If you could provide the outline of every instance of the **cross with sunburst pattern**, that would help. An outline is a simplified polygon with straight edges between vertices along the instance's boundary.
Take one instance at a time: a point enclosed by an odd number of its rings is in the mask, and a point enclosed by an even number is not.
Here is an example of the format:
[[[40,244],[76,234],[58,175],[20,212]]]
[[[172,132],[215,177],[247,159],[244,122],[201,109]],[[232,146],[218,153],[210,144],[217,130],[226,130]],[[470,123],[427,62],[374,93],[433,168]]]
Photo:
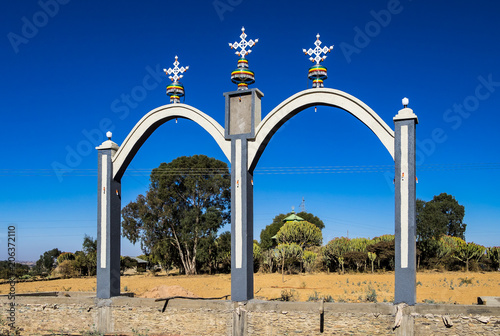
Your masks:
[[[240,35],[241,41],[239,42],[229,43],[229,45],[232,49],[236,49],[241,48],[241,51],[237,51],[234,53],[243,58],[253,50],[246,50],[247,47],[251,48],[252,47],[258,42],[258,39],[246,41],[247,36],[245,32],[245,28],[243,26],[242,28],[242,34]]]
[[[175,60],[173,64],[174,66],[174,68],[164,69],[164,72],[169,75],[173,74],[173,76],[169,76],[169,80],[170,79],[174,82],[179,81],[177,80],[183,77],[183,75],[182,74],[189,69],[189,66],[179,68],[178,66],[179,64],[178,60],[178,56],[175,56]]]
[[[166,93],[170,98],[171,103],[180,103],[180,98],[184,96],[185,92],[184,87],[178,80],[183,78],[183,73],[189,69],[189,66],[179,68],[178,56],[175,56],[175,60],[173,64],[175,68],[164,69],[164,71],[169,77],[173,82],[169,85],[168,85],[166,89]]]
[[[313,49],[309,48],[309,50],[303,49],[303,52],[307,55],[312,56],[309,58],[312,62],[316,62],[316,64],[319,64],[326,59],[327,55],[321,56],[322,52],[323,53],[325,54],[329,52],[333,49],[333,46],[328,47],[324,46],[322,49],[320,46],[322,42],[319,39],[320,35],[318,34],[316,35],[317,39],[314,43],[316,47]],[[313,55],[314,53],[315,57],[313,59],[312,54]]]

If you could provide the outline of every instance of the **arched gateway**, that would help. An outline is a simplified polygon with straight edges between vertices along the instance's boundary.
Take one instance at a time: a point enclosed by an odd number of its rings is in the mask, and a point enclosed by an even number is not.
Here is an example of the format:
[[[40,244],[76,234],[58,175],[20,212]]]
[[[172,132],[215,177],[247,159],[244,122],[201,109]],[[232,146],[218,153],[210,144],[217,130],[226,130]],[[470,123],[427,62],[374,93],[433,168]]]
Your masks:
[[[245,53],[241,53],[242,57],[238,63],[238,69],[232,73],[233,81],[238,82],[239,90],[225,93],[225,128],[221,126],[212,118],[193,107],[178,103],[178,96],[169,104],[150,111],[136,125],[120,147],[109,138],[98,148],[98,249],[97,272],[97,298],[106,299],[120,294],[120,246],[121,178],[128,165],[148,137],[162,124],[176,118],[185,118],[196,122],[212,136],[231,163],[231,245],[231,297],[233,301],[245,301],[253,299],[253,172],[261,155],[275,132],[288,120],[308,107],[322,105],[340,108],[353,115],[368,127],[379,139],[395,161],[395,303],[404,302],[412,306],[416,303],[415,180],[415,130],[418,119],[404,99],[403,107],[393,119],[395,126],[394,131],[370,108],[360,100],[344,92],[323,87],[322,80],[326,78],[326,68],[312,67],[315,85],[310,89],[299,92],[281,103],[261,120],[261,99],[264,94],[257,89],[248,89],[245,85],[253,83],[249,77],[248,62],[244,59]],[[176,81],[176,87],[183,87]]]

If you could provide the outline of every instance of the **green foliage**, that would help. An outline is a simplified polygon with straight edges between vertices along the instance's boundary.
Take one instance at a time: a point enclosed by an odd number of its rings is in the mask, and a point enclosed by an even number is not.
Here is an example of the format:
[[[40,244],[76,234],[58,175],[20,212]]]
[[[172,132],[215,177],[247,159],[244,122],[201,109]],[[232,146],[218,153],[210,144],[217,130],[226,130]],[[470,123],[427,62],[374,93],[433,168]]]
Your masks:
[[[394,268],[395,248],[395,243],[394,238],[392,240],[380,239],[377,243],[367,246],[367,251],[377,254],[377,268],[382,269],[389,270]]]
[[[473,278],[474,277],[470,278],[466,277],[464,278],[459,278],[460,280],[459,286],[463,285],[463,284],[467,285],[472,284]]]
[[[450,236],[445,235],[440,238],[438,242],[437,256],[439,260],[443,260],[453,255],[455,252],[458,246],[458,241],[462,239],[456,239]]]
[[[375,242],[366,238],[352,238],[350,242],[350,251],[365,252],[366,252],[368,246],[374,244]]]
[[[484,246],[476,244],[472,242],[467,243],[462,239],[457,237],[453,237],[457,244],[456,250],[453,254],[453,257],[465,263],[466,265],[466,271],[469,271],[469,260],[477,260],[482,257],[485,253],[486,249]]]
[[[88,273],[87,262],[85,253],[82,251],[76,251],[75,254],[75,259],[73,262],[75,269],[79,275],[88,275]]]
[[[200,238],[200,245],[197,251],[198,254],[197,261],[199,271],[207,272],[211,274],[215,272],[229,273],[231,269],[231,234],[227,230],[215,238],[215,232],[206,237]]]
[[[377,257],[376,253],[372,252],[367,252],[368,259],[370,260],[371,264],[371,272],[374,273],[374,262]]]
[[[274,250],[264,250],[262,253],[262,261],[263,271],[271,273],[274,271],[274,267],[276,263],[276,259],[275,256],[276,254]]]
[[[60,264],[64,261],[67,260],[75,260],[75,256],[74,253],[68,252],[62,252],[57,258],[57,263]]]
[[[377,293],[375,289],[371,287],[368,287],[366,297],[366,301],[369,302],[376,303],[377,301]]]
[[[277,246],[277,242],[272,238],[277,234],[280,229],[284,224],[283,219],[288,216],[284,214],[279,214],[274,218],[272,223],[268,225],[261,231],[260,236],[260,245],[263,250],[267,250],[273,248]]]
[[[307,300],[309,302],[316,302],[320,300],[319,294],[321,294],[316,291],[314,291],[314,294],[310,295]]]
[[[209,235],[200,239],[200,245],[197,251],[197,258],[198,270],[210,273],[211,274],[215,272],[229,273],[231,268],[231,233],[227,231],[219,235],[219,237],[215,238],[215,232]]]
[[[61,253],[60,249],[55,248],[54,249],[44,252],[44,254],[40,256],[39,260],[35,263],[34,270],[35,274],[43,275],[47,275],[50,274],[55,267],[57,258]]]
[[[318,254],[312,251],[304,251],[303,254],[302,258],[304,263],[304,265],[306,272],[311,273],[314,269],[315,262],[318,256]]]
[[[216,236],[216,232],[212,232],[206,236],[200,238],[198,247],[196,251],[197,254],[196,258],[197,268],[198,272],[202,271],[202,272],[211,274],[216,270],[217,266],[217,253]]]
[[[342,273],[346,272],[344,266],[345,260],[345,254],[351,251],[351,242],[349,238],[343,237],[336,237],[329,242],[323,249],[323,254],[325,258],[331,265],[335,265],[340,266]]]
[[[420,252],[418,261],[419,267],[421,263],[429,268],[436,264],[436,260],[432,260],[437,255],[439,240],[446,232],[447,219],[445,214],[440,209],[438,204],[434,202],[428,202],[418,199],[416,205],[417,247]]]
[[[493,270],[498,270],[500,266],[500,247],[496,246],[498,247],[491,247],[487,248],[487,256],[489,260],[490,260],[492,264]]]
[[[197,274],[197,254],[201,239],[212,236],[229,220],[230,190],[230,177],[228,168],[226,163],[203,155],[196,155],[191,157],[180,157],[167,164],[163,163],[151,172],[151,184],[146,196],[139,195],[136,201],[128,204],[122,211],[123,222],[122,223],[123,233],[132,243],[140,242],[144,253],[156,256],[163,260],[169,259],[183,269],[186,274]],[[214,260],[210,254],[207,258]]]
[[[285,223],[281,228],[276,235],[276,239],[278,243],[290,244],[294,243],[298,245],[303,249],[310,246],[317,246],[321,245],[322,241],[322,235],[321,231],[318,227],[313,224],[306,221],[291,221]]]
[[[13,268],[12,270],[11,267],[11,263],[6,260],[4,261],[0,261],[0,279],[8,279],[11,277],[20,278],[28,274],[30,270],[29,266],[17,263],[14,263]]]
[[[417,198],[416,205],[417,242],[432,240],[430,239],[437,240],[443,235],[447,233],[446,224],[447,226],[447,218],[440,208],[438,203],[430,201],[426,202]]]
[[[432,268],[444,263],[448,263],[450,255],[440,240],[444,235],[464,239],[466,224],[462,222],[465,212],[464,207],[457,202],[453,196],[442,192],[440,195],[436,195],[431,201],[426,202],[422,200],[417,200],[416,207],[417,217],[416,215],[417,235],[417,246],[419,253],[419,266],[421,259],[423,265],[427,267]]]
[[[128,256],[122,257],[124,256],[120,256],[120,270],[122,274],[128,269],[132,269],[131,268],[137,267],[138,264],[137,261]]]
[[[359,271],[360,267],[364,265],[366,263],[367,257],[367,252],[363,252],[354,250],[351,250],[343,255],[346,264],[350,265],[354,268],[355,267],[357,272]]]
[[[453,196],[442,192],[440,195],[436,195],[431,201],[427,202],[421,200],[417,200],[417,241],[426,241],[432,239],[437,240],[443,235],[447,235],[464,239],[466,224],[462,222],[465,214],[465,208],[457,202]]]
[[[286,214],[279,214],[274,218],[272,223],[268,225],[261,231],[260,236],[260,245],[263,250],[267,250],[276,247],[278,243],[276,240],[272,239],[278,232],[284,224],[284,219],[292,214],[292,212]],[[310,213],[305,212],[301,212],[297,214],[297,215],[306,221],[313,224],[321,230],[325,227],[323,221],[316,216]]]
[[[302,211],[302,212],[297,213],[297,215],[306,221],[311,223],[318,227],[321,231],[325,226],[325,225],[323,221],[319,218],[311,213],[306,212]],[[288,213],[287,217],[289,215]]]
[[[375,244],[381,242],[393,242],[395,239],[395,235],[390,234],[386,234],[378,237],[374,237],[372,240],[374,245]]]
[[[89,276],[93,276],[96,275],[97,265],[97,240],[85,234],[84,239],[82,246],[82,250],[84,255],[83,261]]]
[[[322,300],[325,302],[335,302],[335,301],[331,295],[326,295],[320,296],[320,293],[316,291],[315,290],[314,294],[310,295],[308,299],[306,300],[309,302],[317,302],[321,300]]]
[[[259,270],[261,258],[262,258],[262,250],[258,243],[255,240],[253,243],[253,258],[254,268],[254,272],[256,272]]]
[[[74,277],[78,275],[78,273],[74,265],[72,260],[64,260],[57,266],[56,271],[58,273],[64,278],[69,278]]]
[[[281,291],[281,296],[280,300],[283,301],[295,301],[298,299],[298,295],[296,291],[293,289],[291,289],[287,290],[285,289]]]
[[[231,232],[227,231],[219,235],[220,236],[216,239],[217,249],[217,253],[218,271],[220,272],[229,273],[231,269]]]
[[[464,206],[460,205],[453,196],[445,193],[441,193],[440,195],[434,196],[433,200],[427,203],[436,204],[440,211],[445,215],[446,219],[446,234],[454,237],[458,237],[465,240],[465,235],[466,225],[463,220],[465,214],[465,210]]]
[[[281,264],[282,278],[283,283],[284,281],[284,270],[285,266],[289,266],[294,262],[299,260],[301,257],[303,252],[301,247],[295,243],[280,243],[274,250],[274,256],[277,262]]]

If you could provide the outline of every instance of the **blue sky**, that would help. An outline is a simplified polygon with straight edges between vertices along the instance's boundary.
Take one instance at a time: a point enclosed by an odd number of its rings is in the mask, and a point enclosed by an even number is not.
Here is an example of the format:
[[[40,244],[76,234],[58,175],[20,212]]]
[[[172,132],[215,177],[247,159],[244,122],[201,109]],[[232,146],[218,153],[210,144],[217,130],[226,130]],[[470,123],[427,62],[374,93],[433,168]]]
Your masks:
[[[161,69],[171,67],[177,54],[182,65],[190,67],[182,81],[186,90],[185,103],[194,106],[224,124],[224,92],[236,90],[229,77],[238,59],[227,43],[237,41],[244,25],[249,39],[260,39],[247,60],[257,79],[252,86],[264,92],[262,103],[263,116],[290,96],[311,86],[307,79],[307,69],[312,65],[301,49],[312,47],[317,33],[324,45],[335,47],[323,64],[329,69],[325,87],[342,90],[364,101],[391,127],[405,95],[420,121],[417,127],[418,174],[417,197],[427,200],[442,192],[452,194],[465,208],[466,240],[489,246],[500,245],[500,204],[499,200],[500,136],[497,127],[500,120],[500,45],[498,41],[500,4],[494,1],[433,2],[424,0],[323,2],[227,0],[189,1],[109,1],[45,0],[37,1],[1,1],[0,6],[2,120],[0,180],[0,260],[6,258],[7,226],[17,226],[17,260],[35,260],[45,251],[56,247],[66,252],[81,249],[84,234],[97,237],[96,213],[97,153],[94,147],[112,129],[114,142],[121,143],[139,119],[150,110],[169,102],[164,89],[170,81]],[[393,159],[373,133],[353,116],[337,108],[306,109],[286,123],[274,136],[258,164],[254,178],[254,238],[277,215],[299,207],[304,197],[306,209],[325,221],[324,243],[337,236],[371,237],[394,232]],[[182,155],[205,154],[227,162],[214,140],[193,122],[181,120],[162,125],[141,148],[122,180],[122,207],[148,189],[149,170]],[[122,240],[122,255],[141,255],[140,248]],[[345,173],[331,173],[318,167],[348,167]],[[312,167],[321,173],[300,173],[296,167]],[[278,167],[292,168],[278,175]]]

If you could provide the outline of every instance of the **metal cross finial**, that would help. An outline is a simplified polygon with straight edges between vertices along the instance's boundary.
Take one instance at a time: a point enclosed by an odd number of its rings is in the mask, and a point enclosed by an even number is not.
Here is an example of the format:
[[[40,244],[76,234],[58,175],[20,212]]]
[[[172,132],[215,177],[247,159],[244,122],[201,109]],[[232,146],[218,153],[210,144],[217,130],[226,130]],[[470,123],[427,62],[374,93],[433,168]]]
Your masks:
[[[244,57],[252,51],[250,50],[246,50],[247,47],[251,48],[252,47],[258,42],[258,39],[246,41],[247,34],[246,36],[245,32],[245,28],[243,26],[242,29],[242,34],[240,35],[241,41],[239,42],[229,43],[229,45],[232,49],[236,49],[241,48],[241,51],[236,51],[235,54],[236,54],[242,58],[246,58]]]
[[[309,50],[303,49],[303,52],[307,55],[312,56],[309,58],[312,62],[316,62],[316,64],[319,64],[326,59],[327,56],[321,56],[322,53],[327,54],[325,53],[331,52],[332,48],[333,50],[333,45],[328,48],[326,46],[322,48],[320,46],[322,42],[319,39],[320,35],[318,34],[316,35],[317,39],[314,43],[316,47],[313,49],[309,48]],[[313,59],[312,54],[313,55],[314,53],[315,57]]]
[[[189,66],[179,68],[178,66],[179,64],[178,60],[178,56],[175,56],[175,60],[173,64],[174,66],[174,68],[164,69],[164,72],[169,75],[173,74],[173,76],[169,76],[169,80],[170,79],[174,82],[175,82],[179,81],[177,80],[183,77],[182,73],[183,73],[189,69]]]

